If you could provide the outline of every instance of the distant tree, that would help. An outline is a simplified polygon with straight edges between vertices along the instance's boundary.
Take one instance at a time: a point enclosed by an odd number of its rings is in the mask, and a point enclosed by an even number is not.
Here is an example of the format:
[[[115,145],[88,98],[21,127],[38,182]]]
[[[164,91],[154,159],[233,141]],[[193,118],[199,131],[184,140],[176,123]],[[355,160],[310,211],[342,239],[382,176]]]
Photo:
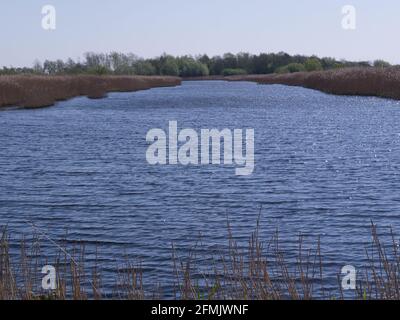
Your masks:
[[[325,58],[320,59],[322,66],[324,70],[333,69],[334,69],[340,66],[340,63],[333,58],[327,57],[323,57]]]
[[[57,59],[59,60],[56,60],[55,64],[56,68],[56,74],[63,74],[65,71],[65,65],[64,61],[60,60],[62,59]]]
[[[177,62],[175,58],[171,56],[165,56],[160,60],[162,60],[160,70],[161,75],[175,76],[179,76],[179,67]]]
[[[274,55],[270,54],[261,54],[257,56],[254,56],[252,60],[253,64],[253,68],[250,73],[260,74],[264,74],[273,73],[276,67],[275,64],[274,59]]]
[[[290,72],[287,66],[281,66],[283,67],[278,67],[275,71],[275,73],[279,74],[283,74],[290,73]]]
[[[289,73],[302,72],[306,71],[306,70],[303,64],[297,63],[291,63],[287,65],[282,67],[277,68],[275,72],[278,73]]]
[[[73,59],[70,58],[66,61],[65,66],[65,67],[69,73],[74,71],[73,70],[76,68],[76,64],[77,65]]]
[[[307,59],[304,64],[305,69],[310,72],[311,71],[318,71],[323,70],[323,67],[319,59],[315,57],[313,57],[308,59]]]
[[[242,52],[237,55],[237,64],[238,68],[246,70],[246,71],[248,74],[253,73],[255,73],[255,70],[253,62],[254,56],[248,53],[246,53]]]
[[[183,77],[188,77],[205,76],[209,75],[209,71],[207,65],[204,64],[199,61],[197,61],[193,58],[191,57],[185,56],[178,59],[179,71],[179,75]]]
[[[225,76],[243,75],[247,74],[246,70],[238,68],[227,68],[223,70],[222,75]]]
[[[56,74],[57,70],[57,63],[53,61],[48,60],[44,60],[46,61],[43,64],[43,69],[44,73],[51,75],[52,75]]]
[[[34,64],[33,65],[33,73],[38,74],[42,74],[44,72],[43,67],[40,61],[39,60],[35,60]]]
[[[288,70],[292,73],[297,72],[302,72],[306,71],[305,66],[303,64],[299,63],[291,63],[287,65]]]
[[[156,69],[149,61],[140,60],[136,62],[135,67],[135,74],[140,75],[147,75],[145,76],[155,75],[157,74]]]
[[[87,73],[87,69],[85,65],[84,65],[79,62],[75,62],[73,59],[69,58],[65,63],[64,68],[64,72],[67,74],[82,74]]]
[[[371,62],[367,61],[363,61],[355,63],[357,65],[355,66],[362,67],[370,67],[372,66]]]
[[[287,65],[294,62],[292,57],[288,54],[284,52],[280,52],[277,54],[272,54],[273,62],[275,66],[282,66]]]
[[[383,68],[390,67],[391,65],[390,63],[383,60],[375,60],[373,64],[373,66],[379,68]]]
[[[99,54],[90,52],[85,54],[86,65],[89,73],[102,74],[112,73],[112,64],[109,55],[103,54]]]
[[[100,65],[96,66],[95,66],[88,69],[88,73],[90,74],[97,75],[106,75],[110,73],[110,70],[104,66]]]
[[[302,64],[304,65],[307,60],[311,58],[308,57],[303,55],[294,55],[289,58],[292,64],[293,63],[297,63]]]
[[[85,74],[152,75],[165,75],[191,77],[208,75],[257,74],[284,73],[306,71],[325,70],[348,67],[387,67],[391,65],[387,62],[382,60],[377,60],[372,64],[366,61],[357,62],[342,60],[337,60],[333,58],[319,58],[315,56],[291,55],[284,52],[274,53],[263,53],[256,55],[242,52],[238,54],[227,53],[222,56],[210,57],[206,55],[201,55],[196,57],[188,56],[175,57],[166,54],[150,59],[142,59],[135,55],[116,52],[106,53],[99,53],[87,52],[82,62],[69,59],[65,61],[61,60],[52,61],[47,60],[41,65],[37,60],[33,68],[22,68],[4,67],[0,70],[0,74],[12,75],[26,73],[39,74],[43,73],[51,75],[58,74]]]
[[[212,75],[221,75],[223,70],[224,70],[224,60],[219,56],[214,56],[211,60],[209,68],[211,76]]]
[[[197,58],[197,62],[198,61],[207,66],[207,67],[210,71],[211,61],[212,61],[209,56],[205,54],[205,55],[200,56]]]
[[[111,52],[108,58],[110,62],[110,68],[114,74],[128,74],[129,72],[129,65],[127,57],[124,54],[116,52]]]
[[[223,55],[223,62],[225,70],[227,68],[235,69],[238,68],[238,60],[237,56],[231,53],[227,53]]]

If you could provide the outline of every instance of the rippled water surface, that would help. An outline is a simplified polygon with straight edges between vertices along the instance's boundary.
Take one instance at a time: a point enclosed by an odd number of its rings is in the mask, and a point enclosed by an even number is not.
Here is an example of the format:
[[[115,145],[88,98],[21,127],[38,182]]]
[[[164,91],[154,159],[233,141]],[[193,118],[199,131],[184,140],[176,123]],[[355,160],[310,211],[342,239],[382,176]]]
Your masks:
[[[400,232],[400,178],[400,104],[396,101],[374,98],[333,96],[306,89],[281,86],[260,86],[252,83],[204,82],[184,82],[182,86],[131,93],[114,93],[102,101],[79,98],[60,103],[55,107],[37,110],[10,110],[0,112],[0,225],[7,225],[13,239],[32,234],[32,228],[26,221],[31,221],[55,241],[63,238],[68,229],[69,238],[84,240],[88,245],[88,252],[97,242],[100,263],[105,269],[105,287],[111,290],[111,282],[107,282],[116,266],[124,262],[124,255],[142,263],[147,283],[160,283],[166,293],[170,293],[173,277],[171,270],[171,243],[175,243],[180,254],[185,255],[201,233],[205,249],[212,251],[227,243],[226,221],[229,216],[235,236],[244,243],[254,228],[261,207],[261,235],[267,241],[278,227],[283,245],[290,253],[296,251],[299,232],[308,236],[311,244],[321,235],[322,251],[326,264],[327,279],[333,284],[341,267],[346,264],[361,266],[365,263],[364,247],[370,239],[369,227],[371,219],[382,227],[382,233],[389,226]],[[256,167],[253,175],[245,177],[236,176],[231,166],[150,166],[146,161],[146,133],[153,128],[167,129],[169,120],[177,120],[179,128],[255,128]],[[53,245],[44,239],[44,250],[52,250]]]

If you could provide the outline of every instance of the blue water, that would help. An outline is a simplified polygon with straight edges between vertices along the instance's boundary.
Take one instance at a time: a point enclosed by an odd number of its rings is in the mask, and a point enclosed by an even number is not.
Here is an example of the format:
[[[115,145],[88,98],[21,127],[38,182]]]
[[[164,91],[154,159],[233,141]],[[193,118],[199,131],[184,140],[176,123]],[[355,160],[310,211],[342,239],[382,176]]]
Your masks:
[[[202,233],[205,251],[213,252],[227,244],[226,220],[228,216],[235,236],[243,245],[255,227],[257,218],[261,210],[261,237],[267,241],[278,227],[282,243],[290,257],[297,249],[298,234],[304,234],[312,245],[320,235],[327,283],[335,287],[337,274],[346,263],[361,268],[365,263],[364,246],[370,242],[370,220],[380,225],[383,235],[391,225],[396,233],[400,229],[400,176],[400,102],[378,98],[333,96],[307,89],[281,86],[263,86],[245,82],[184,82],[182,86],[130,93],[114,93],[101,100],[77,98],[50,108],[35,110],[8,110],[0,112],[0,225],[7,225],[13,239],[32,234],[32,228],[26,221],[31,221],[44,233],[56,242],[63,238],[68,229],[68,238],[86,241],[89,255],[98,246],[99,260],[104,269],[104,288],[112,290],[115,267],[123,264],[126,256],[135,261],[140,261],[145,273],[145,284],[159,283],[166,297],[172,293],[173,275],[171,271],[171,243],[175,244],[180,255],[185,256]],[[151,128],[167,128],[170,120],[177,120],[179,128],[231,128],[255,128],[255,172],[249,176],[235,176],[233,166],[150,166],[144,158],[148,145],[144,137]],[[42,236],[44,253],[54,251],[54,245]],[[89,265],[94,257],[89,256]]]

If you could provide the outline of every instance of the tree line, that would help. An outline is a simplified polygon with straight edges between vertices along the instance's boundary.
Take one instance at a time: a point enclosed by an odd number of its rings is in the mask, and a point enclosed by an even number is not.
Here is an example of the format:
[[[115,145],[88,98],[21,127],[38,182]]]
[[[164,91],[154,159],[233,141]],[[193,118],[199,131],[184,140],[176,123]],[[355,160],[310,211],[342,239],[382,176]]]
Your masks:
[[[68,75],[84,74],[107,75],[160,75],[188,77],[223,75],[223,76],[249,74],[293,73],[293,72],[325,70],[348,67],[389,67],[389,63],[382,60],[354,62],[326,57],[320,58],[316,56],[292,55],[283,52],[275,53],[263,53],[256,55],[248,53],[241,53],[237,54],[227,53],[221,56],[210,57],[206,55],[190,56],[175,56],[164,54],[156,58],[146,59],[141,58],[134,54],[127,54],[115,52],[107,53],[94,53],[90,52],[85,54],[83,61],[70,59],[65,60],[45,60],[44,62],[36,61],[32,68],[25,68],[3,67],[0,71],[0,75],[29,74]]]

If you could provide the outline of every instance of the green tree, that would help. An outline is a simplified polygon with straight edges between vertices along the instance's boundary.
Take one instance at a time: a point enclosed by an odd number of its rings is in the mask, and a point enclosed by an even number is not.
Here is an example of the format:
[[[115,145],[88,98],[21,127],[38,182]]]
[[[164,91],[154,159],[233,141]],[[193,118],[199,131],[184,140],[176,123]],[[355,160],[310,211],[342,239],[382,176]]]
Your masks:
[[[247,74],[246,70],[238,68],[227,68],[223,70],[222,75],[225,76],[243,75]]]
[[[141,60],[141,61],[136,62],[135,67],[135,73],[138,75],[144,75],[148,76],[152,75],[156,75],[156,68],[148,61]]]
[[[110,70],[105,67],[106,66],[99,65],[98,66],[94,66],[88,69],[88,73],[90,74],[99,75],[106,75],[110,73]]]
[[[179,71],[180,69],[179,75],[183,77],[188,77],[205,76],[209,75],[209,71],[207,65],[204,64],[199,61],[196,61],[194,58],[186,56],[184,57],[179,58]]]
[[[383,68],[390,67],[391,65],[390,63],[383,60],[375,60],[373,64],[373,66],[379,68]]]
[[[281,66],[283,67],[278,67],[275,71],[275,73],[279,74],[283,74],[290,73],[290,72],[287,66]]]
[[[56,73],[57,69],[57,65],[56,62],[48,60],[45,60],[43,67],[44,73],[51,75],[57,74]]]
[[[306,71],[306,70],[303,64],[297,63],[291,63],[287,65],[282,67],[277,68],[275,72],[278,73],[289,73],[302,72]]]
[[[175,58],[171,56],[166,56],[164,57],[163,57],[161,65],[160,70],[161,75],[175,76],[179,76],[179,67],[177,62]]]
[[[305,69],[310,72],[311,71],[318,71],[323,70],[322,64],[321,63],[318,58],[313,57],[308,59],[307,59],[304,64]]]

